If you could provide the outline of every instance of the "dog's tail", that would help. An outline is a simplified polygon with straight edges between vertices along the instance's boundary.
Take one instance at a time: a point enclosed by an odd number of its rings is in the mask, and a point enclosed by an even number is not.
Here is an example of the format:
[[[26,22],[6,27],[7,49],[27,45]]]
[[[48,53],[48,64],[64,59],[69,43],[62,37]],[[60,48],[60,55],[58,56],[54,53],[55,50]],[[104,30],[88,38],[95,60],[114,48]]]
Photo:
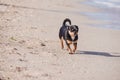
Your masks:
[[[66,18],[63,22],[63,26],[64,26],[68,25],[65,23],[68,22],[70,26],[71,24],[71,20],[68,18]]]

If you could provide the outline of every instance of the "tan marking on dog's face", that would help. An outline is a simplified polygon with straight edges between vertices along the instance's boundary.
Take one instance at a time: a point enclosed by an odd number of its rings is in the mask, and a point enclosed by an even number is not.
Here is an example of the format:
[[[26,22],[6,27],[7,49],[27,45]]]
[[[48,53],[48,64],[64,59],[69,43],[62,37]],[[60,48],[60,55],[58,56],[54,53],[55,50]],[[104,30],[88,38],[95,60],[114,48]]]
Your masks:
[[[70,31],[69,32],[69,33],[71,37],[76,35],[75,34],[75,33]]]
[[[75,38],[75,33],[70,31],[69,32],[70,37],[71,35],[72,40],[76,39]]]

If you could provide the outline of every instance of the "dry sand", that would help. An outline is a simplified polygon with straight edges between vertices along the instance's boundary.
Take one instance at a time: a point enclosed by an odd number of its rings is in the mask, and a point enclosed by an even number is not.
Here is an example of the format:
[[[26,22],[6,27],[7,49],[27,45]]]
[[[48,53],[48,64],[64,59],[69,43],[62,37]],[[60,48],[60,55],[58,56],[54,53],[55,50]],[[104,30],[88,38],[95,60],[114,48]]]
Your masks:
[[[85,23],[95,23],[99,24],[103,23],[99,21],[93,21],[86,17],[77,13],[79,10],[84,11],[100,11],[96,8],[94,8],[86,5],[86,6],[78,4],[77,0],[21,0],[0,0],[0,56],[0,80],[120,80],[120,31],[118,30],[105,29],[105,28],[90,27]],[[63,20],[67,17],[69,17],[72,21],[73,24],[77,24],[79,26],[80,30],[79,35],[78,48],[76,54],[70,56],[66,50],[61,50],[58,35],[59,28],[61,27]],[[85,0],[80,0],[83,1]]]

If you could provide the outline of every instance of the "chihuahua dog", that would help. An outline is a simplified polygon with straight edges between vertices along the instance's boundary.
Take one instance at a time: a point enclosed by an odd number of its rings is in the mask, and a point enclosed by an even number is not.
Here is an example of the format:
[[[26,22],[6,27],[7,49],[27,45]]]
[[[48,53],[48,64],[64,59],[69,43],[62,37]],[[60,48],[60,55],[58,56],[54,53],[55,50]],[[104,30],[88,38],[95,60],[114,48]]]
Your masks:
[[[69,51],[69,55],[70,54],[76,53],[75,52],[77,48],[78,34],[79,29],[77,25],[71,25],[71,20],[68,18],[66,18],[63,22],[62,26],[59,31],[59,37],[61,44],[62,50],[64,48],[63,41],[64,40],[67,46],[67,50]],[[73,44],[74,48],[72,50],[70,46],[70,45]],[[65,24],[68,22],[70,24]]]

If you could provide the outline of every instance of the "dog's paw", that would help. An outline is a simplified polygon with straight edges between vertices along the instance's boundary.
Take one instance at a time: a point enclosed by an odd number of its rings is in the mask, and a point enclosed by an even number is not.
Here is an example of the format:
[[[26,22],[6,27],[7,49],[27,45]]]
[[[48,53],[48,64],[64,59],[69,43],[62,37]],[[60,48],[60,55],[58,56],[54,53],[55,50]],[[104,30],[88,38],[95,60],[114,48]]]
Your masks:
[[[73,52],[74,54],[76,50],[74,48]]]
[[[69,51],[68,47],[66,50]]]
[[[69,54],[74,54],[71,52],[69,52]]]

